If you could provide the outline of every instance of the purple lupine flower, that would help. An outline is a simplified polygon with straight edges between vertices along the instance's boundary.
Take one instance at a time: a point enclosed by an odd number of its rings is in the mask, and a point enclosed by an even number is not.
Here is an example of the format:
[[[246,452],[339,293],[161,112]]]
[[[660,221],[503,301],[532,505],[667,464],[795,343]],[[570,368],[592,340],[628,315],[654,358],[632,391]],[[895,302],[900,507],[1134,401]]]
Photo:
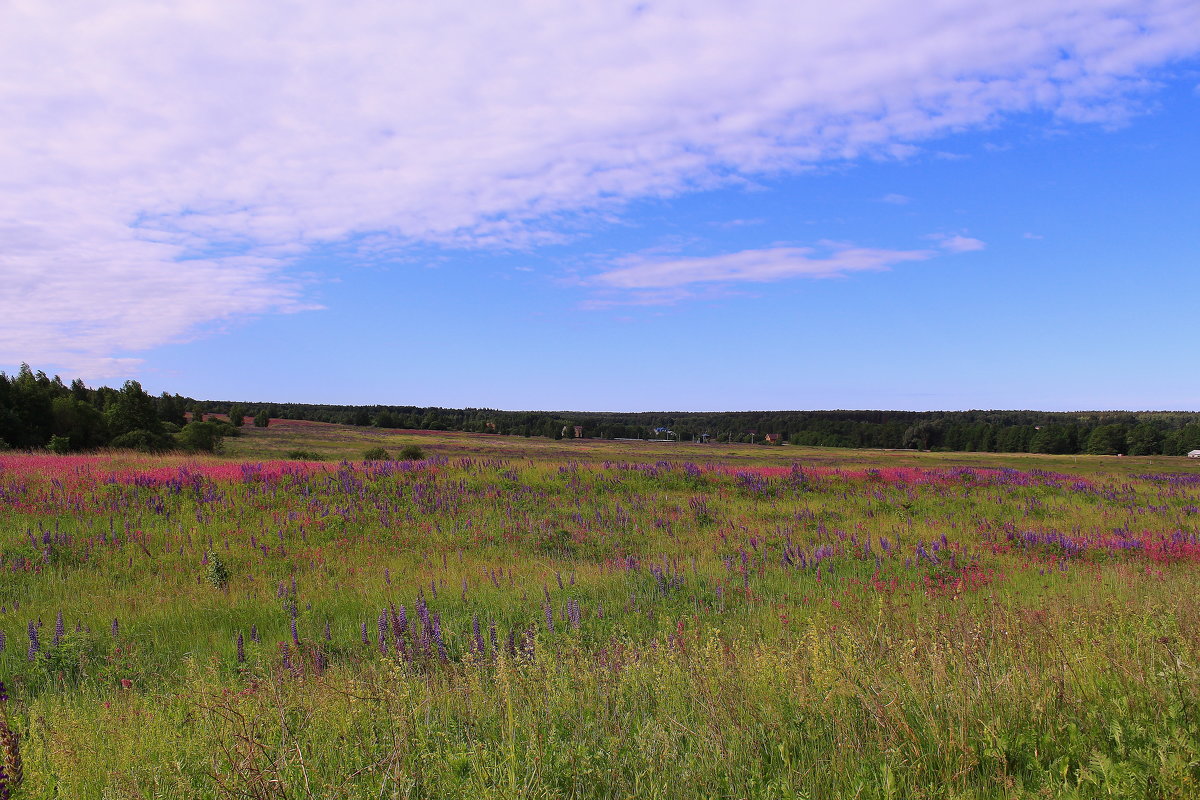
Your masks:
[[[417,608],[418,616],[422,624],[423,631],[429,629],[430,625],[430,619],[428,607],[424,599],[423,594],[418,594]]]
[[[547,602],[544,606],[544,611],[548,633],[555,633],[554,619],[553,612],[550,604]]]
[[[245,663],[246,660],[243,634],[239,631],[236,638],[236,663],[240,665]]]
[[[318,649],[314,651],[314,665],[318,674],[323,674],[328,666],[328,661],[325,654],[322,650]]]
[[[389,615],[386,609],[381,612],[377,624],[379,637],[378,638],[380,653],[386,655],[388,647],[387,646],[389,623]]]
[[[364,646],[369,645],[368,626],[366,622],[361,622],[361,641]]]
[[[0,630],[0,654],[2,654],[5,649],[6,645],[6,636],[4,632]]]
[[[37,654],[40,650],[40,645],[37,627],[33,621],[30,621],[28,625],[28,636],[29,640],[28,657],[29,662],[35,660]]]
[[[434,613],[432,617],[433,637],[438,647],[438,656],[443,661],[447,659],[447,649],[443,637],[440,618],[440,614]]]
[[[2,680],[0,682],[0,703],[8,702],[9,697],[5,685]]]
[[[291,650],[287,642],[281,642],[280,646],[281,666],[288,671],[292,671]]]
[[[568,601],[568,616],[571,627],[577,631],[581,629],[581,610],[579,602],[573,599]]]
[[[65,633],[65,626],[63,614],[61,610],[59,610],[56,617],[55,630],[52,640],[52,645],[57,646],[61,641]]]
[[[118,619],[114,616],[111,626],[111,635],[116,639],[119,635],[119,628],[120,630]]]
[[[323,632],[324,640],[327,642],[331,641],[331,633],[330,624],[328,619],[326,619],[324,625]]]
[[[499,651],[498,633],[496,623],[493,618],[489,623],[489,637],[491,644],[494,658],[498,655]]]
[[[474,614],[472,622],[473,632],[473,649],[481,656],[486,655],[486,646],[482,635],[480,622],[478,614]]]
[[[390,569],[385,567],[384,572],[384,580],[386,585],[391,585]]]
[[[297,620],[294,615],[291,620],[291,627],[290,625],[292,639],[294,644],[299,648],[299,638],[298,633]]]

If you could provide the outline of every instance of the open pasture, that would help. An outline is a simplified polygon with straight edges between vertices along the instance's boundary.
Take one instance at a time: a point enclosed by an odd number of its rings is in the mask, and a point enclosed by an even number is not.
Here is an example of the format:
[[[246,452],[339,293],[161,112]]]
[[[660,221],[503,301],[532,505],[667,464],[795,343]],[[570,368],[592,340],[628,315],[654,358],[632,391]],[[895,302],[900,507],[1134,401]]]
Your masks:
[[[715,445],[550,440],[425,432],[386,432],[278,421],[228,442],[224,457],[0,454],[0,676],[9,694],[2,713],[19,736],[24,775],[13,798],[671,797],[838,798],[1195,797],[1200,794],[1200,617],[1195,608],[1200,552],[1200,465],[1185,459],[968,455]],[[425,460],[361,462],[365,448],[423,447]],[[326,461],[281,461],[297,447],[323,454]]]

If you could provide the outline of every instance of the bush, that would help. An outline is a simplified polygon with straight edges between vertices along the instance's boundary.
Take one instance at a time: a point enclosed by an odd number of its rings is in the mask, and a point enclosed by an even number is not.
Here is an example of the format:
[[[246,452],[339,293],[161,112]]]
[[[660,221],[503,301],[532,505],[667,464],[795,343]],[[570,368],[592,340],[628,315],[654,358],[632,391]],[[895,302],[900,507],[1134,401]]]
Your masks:
[[[69,436],[52,435],[47,447],[50,452],[57,454],[64,454],[69,452],[71,448]]]
[[[324,461],[326,457],[321,454],[314,451],[300,449],[297,449],[286,452],[285,458],[292,460],[311,461]]]
[[[387,450],[380,446],[367,449],[363,454],[363,461],[390,461],[391,457]]]
[[[426,457],[424,452],[420,446],[413,444],[409,444],[402,448],[399,453],[399,460],[422,460]]]
[[[110,447],[118,449],[129,449],[152,453],[165,451],[170,449],[173,441],[165,435],[142,429],[137,429],[121,435],[115,438],[109,443]]]
[[[179,446],[190,452],[206,452],[215,453],[220,450],[222,437],[224,433],[222,426],[214,422],[191,422],[186,425],[175,438]]]

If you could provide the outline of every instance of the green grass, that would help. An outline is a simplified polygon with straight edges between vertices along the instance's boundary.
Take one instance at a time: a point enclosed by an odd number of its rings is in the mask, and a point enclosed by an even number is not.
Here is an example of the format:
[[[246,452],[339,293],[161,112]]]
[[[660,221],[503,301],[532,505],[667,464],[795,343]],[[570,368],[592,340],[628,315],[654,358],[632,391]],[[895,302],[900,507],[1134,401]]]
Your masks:
[[[1199,617],[1191,612],[1200,553],[1200,464],[1184,459],[917,453],[786,447],[564,441],[275,422],[227,442],[223,458],[0,456],[0,632],[0,675],[12,697],[3,713],[20,735],[26,778],[13,797],[496,797],[830,798],[1195,797],[1200,774]],[[413,443],[426,451],[425,462],[363,463],[355,459],[372,446],[395,453]],[[443,641],[417,634],[420,601],[437,618]],[[216,552],[230,574],[223,589],[209,580],[208,552]],[[319,453],[323,463],[270,464],[292,449]],[[403,606],[410,626],[397,653],[391,615]],[[27,625],[40,620],[41,651],[27,659]],[[388,647],[380,653],[378,619],[385,609]],[[52,645],[60,611],[66,634]]]

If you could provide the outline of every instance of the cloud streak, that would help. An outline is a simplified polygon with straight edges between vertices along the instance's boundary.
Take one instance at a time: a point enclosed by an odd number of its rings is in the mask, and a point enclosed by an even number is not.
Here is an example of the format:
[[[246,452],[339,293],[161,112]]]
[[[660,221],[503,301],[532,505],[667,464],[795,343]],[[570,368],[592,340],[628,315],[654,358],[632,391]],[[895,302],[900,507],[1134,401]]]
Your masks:
[[[0,13],[0,302],[15,311],[0,324],[0,362],[28,358],[102,371],[110,358],[187,336],[208,321],[305,308],[300,288],[284,276],[295,259],[313,248],[368,237],[378,253],[422,243],[475,247],[528,247],[559,240],[593,214],[619,213],[623,203],[804,169],[823,161],[905,155],[915,143],[1020,113],[1043,110],[1066,120],[1110,122],[1122,118],[1154,69],[1200,51],[1200,7],[1191,0],[1012,0],[989,2],[849,2],[821,8],[787,1],[606,3],[581,7],[536,1],[492,6],[459,0],[423,6],[378,2],[285,6],[192,0],[171,4],[132,0],[109,5],[8,4]],[[769,261],[710,264],[716,275],[760,275]],[[787,263],[812,266],[812,257],[796,251]]]
[[[931,250],[895,250],[858,247],[847,243],[821,242],[822,250],[810,247],[781,247],[748,250],[705,257],[662,259],[639,256],[620,260],[615,268],[597,274],[589,281],[597,287],[624,290],[669,289],[700,283],[765,283],[797,278],[837,278],[860,272],[873,272],[887,270],[899,263],[927,260],[937,254]]]

